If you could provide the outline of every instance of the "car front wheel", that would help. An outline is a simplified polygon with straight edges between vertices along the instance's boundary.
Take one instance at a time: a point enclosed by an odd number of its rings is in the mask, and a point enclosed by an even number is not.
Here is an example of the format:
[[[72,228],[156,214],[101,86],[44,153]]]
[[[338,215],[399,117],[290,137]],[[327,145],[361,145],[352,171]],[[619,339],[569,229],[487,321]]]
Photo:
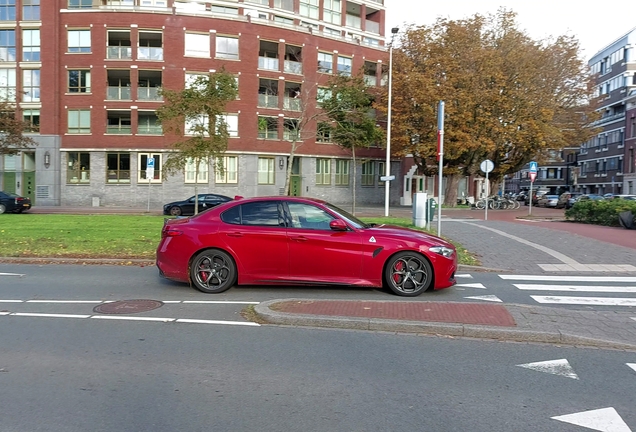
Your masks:
[[[182,211],[180,207],[176,206],[170,208],[170,214],[173,216],[180,216],[182,213]]]
[[[385,281],[389,288],[396,294],[400,296],[414,297],[419,295],[431,287],[433,280],[433,273],[431,265],[425,257],[418,253],[406,251],[394,255],[389,261],[385,269]]]
[[[218,250],[212,249],[203,251],[196,255],[191,263],[190,274],[191,281],[197,289],[205,293],[221,293],[233,286],[237,278],[237,273],[236,266],[232,258],[225,252]]]
[[[0,204],[0,214],[2,214],[6,212],[6,206],[4,204]]]

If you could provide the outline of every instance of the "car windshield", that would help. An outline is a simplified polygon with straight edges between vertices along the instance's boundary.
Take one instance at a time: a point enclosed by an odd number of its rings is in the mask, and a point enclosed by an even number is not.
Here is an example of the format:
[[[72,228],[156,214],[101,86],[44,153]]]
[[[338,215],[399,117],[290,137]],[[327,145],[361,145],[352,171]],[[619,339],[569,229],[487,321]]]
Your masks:
[[[363,228],[369,228],[374,225],[365,223],[360,220],[348,212],[337,207],[331,204],[325,204],[327,208],[328,208],[333,212],[337,214],[338,216],[346,221],[351,225],[358,229]]]

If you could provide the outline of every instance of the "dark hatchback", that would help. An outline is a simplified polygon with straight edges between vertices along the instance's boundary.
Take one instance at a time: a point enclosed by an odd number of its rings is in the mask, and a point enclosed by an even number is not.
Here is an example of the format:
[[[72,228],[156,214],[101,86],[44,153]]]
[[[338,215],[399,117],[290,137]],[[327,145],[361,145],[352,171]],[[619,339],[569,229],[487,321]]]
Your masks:
[[[28,211],[31,207],[31,202],[30,198],[20,196],[16,194],[7,192],[0,191],[0,214],[7,212],[20,213],[24,211]]]
[[[164,205],[163,210],[163,215],[182,216],[187,216],[194,215],[195,197],[193,196],[186,200],[173,202]],[[217,194],[198,194],[198,212],[201,212],[225,202],[231,201],[233,198]]]

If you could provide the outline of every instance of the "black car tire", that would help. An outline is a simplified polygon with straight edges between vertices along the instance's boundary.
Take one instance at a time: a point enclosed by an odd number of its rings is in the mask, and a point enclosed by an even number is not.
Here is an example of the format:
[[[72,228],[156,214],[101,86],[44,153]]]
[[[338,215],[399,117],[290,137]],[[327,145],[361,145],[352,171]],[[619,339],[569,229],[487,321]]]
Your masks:
[[[433,280],[433,271],[431,266],[427,259],[422,255],[416,252],[409,251],[405,251],[397,254],[390,258],[385,268],[385,283],[393,293],[400,296],[413,297],[417,296],[428,290],[432,286]]]
[[[0,204],[0,214],[2,214],[6,212],[6,206],[4,204]]]
[[[237,278],[237,272],[235,263],[231,256],[225,252],[217,249],[209,249],[199,253],[193,258],[190,268],[190,278],[195,287],[202,292],[211,294],[224,292],[234,285]]]
[[[172,206],[169,211],[172,216],[181,216],[182,214],[182,210],[181,208],[177,206]]]

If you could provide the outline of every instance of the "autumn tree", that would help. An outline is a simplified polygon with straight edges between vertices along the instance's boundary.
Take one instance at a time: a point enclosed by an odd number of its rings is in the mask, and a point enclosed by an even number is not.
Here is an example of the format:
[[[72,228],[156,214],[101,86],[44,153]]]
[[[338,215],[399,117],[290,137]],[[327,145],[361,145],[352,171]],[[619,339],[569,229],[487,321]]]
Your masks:
[[[577,40],[567,35],[540,41],[534,40],[517,27],[515,13],[501,8],[495,15],[478,15],[462,20],[439,19],[431,26],[412,26],[401,36],[398,47],[394,49],[392,123],[392,150],[395,155],[413,154],[421,172],[427,175],[437,174],[436,152],[437,148],[437,105],[440,100],[445,101],[444,172],[446,178],[445,205],[455,205],[458,181],[462,176],[477,174],[482,160],[491,159],[496,167],[488,176],[496,182],[505,175],[516,172],[532,159],[541,160],[549,151],[585,142],[594,132],[588,125],[596,116],[592,99],[592,78],[580,54]],[[386,94],[377,109],[386,111]]]
[[[32,127],[30,123],[18,118],[15,105],[9,103],[5,101],[0,101],[0,155],[12,155],[17,153],[22,149],[37,145],[33,139],[27,136],[24,136],[24,132],[30,131]]]
[[[375,99],[374,88],[367,85],[362,73],[352,76],[342,74],[334,76],[329,82],[328,91],[328,96],[323,98],[320,104],[326,117],[331,121],[325,124],[330,128],[331,140],[342,147],[351,151],[352,155],[353,194],[352,209],[355,215],[356,197],[356,148],[367,148],[383,139],[383,130],[377,125],[373,105]]]
[[[193,164],[195,171],[195,178],[198,179],[202,164],[212,165],[219,170],[225,169],[219,159],[227,149],[229,133],[225,119],[226,104],[236,99],[237,93],[236,80],[234,76],[224,71],[199,76],[187,83],[185,89],[178,91],[163,88],[160,92],[166,102],[157,111],[157,115],[163,127],[165,132],[174,134],[180,138],[171,145],[173,151],[168,156],[163,166],[163,170],[166,175],[184,171],[187,164]],[[197,185],[195,181],[195,196],[198,200]],[[195,204],[195,215],[199,209]]]

